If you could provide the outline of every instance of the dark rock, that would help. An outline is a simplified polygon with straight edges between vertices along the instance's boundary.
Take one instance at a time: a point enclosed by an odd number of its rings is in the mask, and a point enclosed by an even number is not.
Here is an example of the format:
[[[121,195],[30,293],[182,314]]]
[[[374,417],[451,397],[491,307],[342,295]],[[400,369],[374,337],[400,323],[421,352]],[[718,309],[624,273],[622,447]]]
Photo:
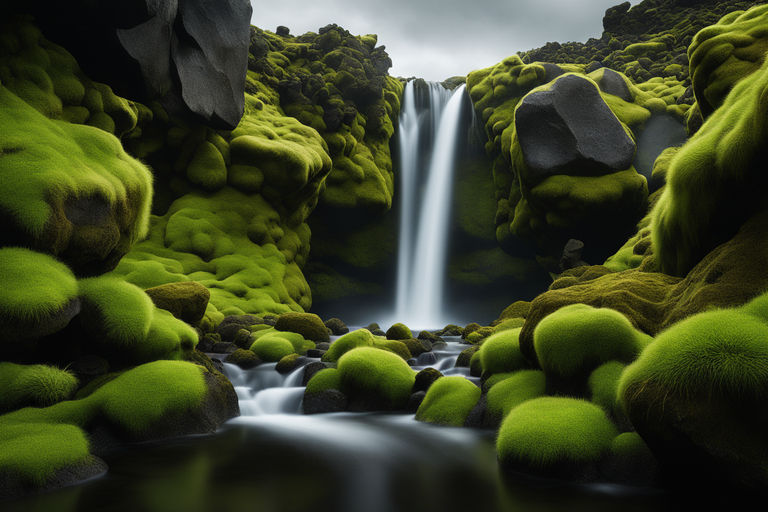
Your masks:
[[[314,349],[309,349],[307,352],[307,357],[312,358],[321,358],[323,354],[325,354],[326,350]]]
[[[330,319],[325,322],[325,326],[331,330],[334,335],[341,335],[345,334],[349,332],[349,328],[347,326],[343,321],[336,317]]]
[[[435,334],[431,332],[426,330],[423,330],[418,333],[417,339],[429,341],[433,343],[437,341],[441,341],[441,338]]]
[[[289,354],[280,359],[275,367],[276,371],[282,374],[286,374],[291,372],[300,366],[305,364],[309,362],[309,359],[307,357],[296,354]]]
[[[471,358],[478,349],[479,351],[479,345],[472,345],[462,351],[459,355],[455,364],[455,367],[469,367]]]
[[[585,73],[591,73],[603,67],[604,67],[602,63],[598,61],[591,61],[585,68]]]
[[[204,316],[210,297],[210,292],[206,287],[194,281],[169,283],[144,290],[157,307],[169,311],[177,318],[191,324],[199,322]]]
[[[277,26],[276,29],[276,33],[277,35],[285,37],[290,36],[290,30],[288,27],[284,26]]]
[[[241,329],[247,328],[253,325],[263,323],[263,320],[257,317],[249,315],[226,316],[223,321],[216,327],[216,331],[224,341],[234,341],[237,334]]]
[[[239,347],[243,349],[249,349],[253,343],[253,339],[251,331],[242,328],[237,331],[234,337],[233,342]]]
[[[465,420],[464,425],[465,427],[480,428],[484,427],[484,417],[486,416],[487,404],[487,394],[482,394],[476,405],[472,408]]]
[[[416,366],[418,363],[417,359],[412,357],[412,358],[407,359],[406,363],[410,366]]]
[[[221,342],[221,336],[217,333],[206,333],[200,340],[196,348],[202,352],[211,352],[214,344]]]
[[[602,98],[592,82],[574,75],[567,75],[555,81],[549,90],[531,93],[523,99],[515,114],[515,121],[519,143],[528,171],[527,179],[537,182],[555,174],[582,175],[600,175],[627,169],[631,166],[635,153],[635,143]]]
[[[574,239],[569,239],[564,248],[559,264],[560,271],[562,272],[569,269],[587,265],[589,264],[581,260],[581,258],[584,247],[584,243],[582,241]]]
[[[306,365],[304,375],[302,381],[302,386],[306,386],[309,381],[314,375],[320,371],[329,367],[329,365],[325,363],[315,361],[317,362],[312,362]]]
[[[553,80],[560,75],[564,74],[564,70],[560,67],[555,64],[549,63],[541,63],[546,72],[545,77],[545,81],[549,82]]]
[[[379,329],[375,329],[370,332],[376,336],[386,337],[386,333],[383,330]]]
[[[348,397],[340,391],[335,389],[327,389],[315,393],[305,394],[303,401],[303,410],[305,414],[310,414],[334,412],[338,412],[345,411],[349,403]]]
[[[606,67],[597,83],[601,90],[605,93],[614,95],[628,102],[633,102],[633,97],[625,80],[619,73]]]
[[[415,359],[417,359],[416,366],[429,366],[433,365],[437,363],[437,356],[432,352],[425,352],[421,354]]]
[[[603,20],[603,27],[606,32],[615,32],[620,29],[622,20],[624,16],[629,10],[631,6],[631,2],[627,1],[618,5],[608,8],[605,13]]]
[[[317,350],[326,351],[330,348],[331,343],[329,342],[322,342],[320,343],[316,343],[316,347],[315,347]]]
[[[242,349],[238,349],[233,352],[229,353],[224,360],[224,362],[236,365],[243,369],[250,369],[262,363],[258,356],[253,351]]]
[[[300,334],[306,339],[316,342],[329,342],[330,338],[327,329],[319,316],[311,313],[290,312],[282,314],[278,317],[274,326],[277,330],[292,332]]]
[[[406,345],[411,355],[418,358],[423,353],[432,351],[432,345],[429,341],[425,340],[413,339],[406,339],[401,341]]]
[[[415,392],[422,391],[426,392],[435,381],[443,376],[442,373],[434,368],[426,368],[416,374],[414,385],[412,391]]]
[[[74,0],[66,5],[46,2],[24,8],[34,13],[49,38],[65,47],[73,54],[88,76],[111,85],[119,95],[146,103],[158,99],[169,112],[184,115],[192,115],[215,128],[234,129],[243,114],[245,77],[248,58],[251,6],[247,0],[222,0],[214,3],[198,0],[159,2],[155,0],[132,0],[121,2],[92,2],[85,0]]]
[[[18,345],[21,349],[25,344],[17,342],[28,340],[35,340],[58,332],[65,328],[75,316],[81,312],[81,301],[75,297],[60,309],[34,321],[20,321],[11,315],[0,315],[0,341],[11,342],[6,344],[0,351],[8,350],[13,351],[13,345]]]
[[[409,399],[406,407],[406,411],[410,413],[415,413],[423,401],[426,395],[426,391],[419,391],[412,393]]]
[[[367,329],[372,332],[375,330],[381,330],[379,324],[374,322],[365,327]]]
[[[105,474],[108,468],[106,463],[101,459],[90,454],[86,459],[78,463],[61,468],[56,471],[41,484],[32,484],[23,479],[17,472],[0,471],[0,500],[7,500],[49,491],[66,487],[98,477]]]
[[[232,342],[219,342],[214,344],[211,348],[211,352],[216,353],[224,353],[229,354],[234,352],[240,348]]]
[[[108,361],[100,356],[90,354],[81,356],[77,359],[69,366],[69,370],[75,374],[80,382],[81,386],[96,377],[108,373],[110,368]]]
[[[263,323],[267,325],[274,326],[276,326],[275,325],[277,321],[277,316],[273,315],[264,315],[263,319]]]

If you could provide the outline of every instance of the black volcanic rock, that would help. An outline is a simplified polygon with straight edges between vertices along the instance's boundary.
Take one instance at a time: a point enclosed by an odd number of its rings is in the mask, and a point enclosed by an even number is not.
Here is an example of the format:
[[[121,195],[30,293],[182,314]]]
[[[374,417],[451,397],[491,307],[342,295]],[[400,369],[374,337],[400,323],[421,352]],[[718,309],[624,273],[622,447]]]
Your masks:
[[[515,114],[517,134],[524,159],[529,171],[528,178],[538,182],[554,174],[582,175],[599,175],[630,168],[635,152],[635,144],[603,99],[594,84],[586,79],[573,75],[569,75],[557,80],[549,90],[536,92],[528,95],[523,99]]]
[[[250,20],[252,9],[249,0],[218,0],[212,3],[201,0],[129,0],[118,2],[92,2],[88,0],[74,0],[66,3],[44,2],[33,5],[14,6],[15,11],[34,13],[47,38],[63,46],[74,55],[87,74],[96,80],[108,83],[119,95],[142,102],[159,100],[170,113],[192,116],[215,128],[232,129],[238,124],[244,109],[244,90],[250,40]]]
[[[606,68],[597,82],[598,85],[603,92],[617,96],[627,102],[632,102],[634,101],[626,82],[619,73],[611,69]]]

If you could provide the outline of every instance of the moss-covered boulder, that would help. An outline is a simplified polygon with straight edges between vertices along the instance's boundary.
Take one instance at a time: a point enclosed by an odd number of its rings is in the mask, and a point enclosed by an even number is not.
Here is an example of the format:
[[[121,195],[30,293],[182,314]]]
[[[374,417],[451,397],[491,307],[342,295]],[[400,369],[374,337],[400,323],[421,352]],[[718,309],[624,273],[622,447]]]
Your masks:
[[[338,367],[341,383],[341,389],[350,399],[350,407],[355,410],[396,410],[405,408],[415,381],[415,373],[402,358],[390,352],[370,347],[359,347],[345,353],[338,361]]]
[[[571,381],[588,376],[593,369],[605,362],[614,360],[626,362],[632,362],[652,338],[636,330],[627,318],[614,310],[606,308],[594,308],[588,305],[574,304],[563,308],[547,316],[539,323],[534,332],[533,343],[538,362],[547,375],[563,381]]]
[[[277,320],[274,327],[278,330],[294,332],[302,335],[305,339],[313,341],[318,343],[331,341],[328,330],[319,316],[309,313],[288,312],[280,315]]]
[[[322,356],[322,360],[326,362],[336,362],[345,353],[355,348],[374,345],[375,338],[368,329],[358,329],[340,337],[331,344],[327,352]]]
[[[525,368],[528,364],[520,350],[519,337],[520,329],[512,329],[498,332],[492,335],[483,342],[478,351],[480,362],[483,370],[483,374],[487,377],[493,374],[516,371]]]
[[[437,379],[429,388],[416,413],[416,420],[429,423],[454,426],[462,426],[481,395],[481,389],[462,376],[450,376]]]
[[[546,378],[543,372],[539,370],[521,370],[510,374],[489,388],[487,394],[487,406],[483,421],[485,425],[498,427],[511,410],[528,400],[546,395]]]
[[[763,433],[767,425],[765,383],[768,373],[768,325],[763,317],[753,316],[748,305],[744,310],[717,310],[697,314],[672,326],[659,335],[622,374],[618,392],[627,415],[659,461],[668,479],[690,482],[726,482],[739,486],[763,488],[767,485],[764,468],[768,450]]]
[[[5,412],[26,407],[45,407],[70,398],[78,388],[78,380],[71,372],[54,367],[43,365],[21,365],[8,362],[0,362],[0,388],[4,389],[0,398],[0,412]]]
[[[180,281],[146,289],[145,292],[157,307],[169,311],[177,318],[191,324],[199,322],[204,316],[210,296],[208,289],[195,281]]]
[[[392,340],[403,340],[412,339],[413,335],[410,329],[405,325],[401,323],[395,323],[386,331],[386,335],[387,339]]]
[[[616,428],[599,406],[577,399],[557,397],[543,397],[526,401],[510,411],[501,425],[496,444],[499,461],[503,468],[547,476],[587,481],[598,478],[598,465],[610,449],[612,441],[618,433]]]
[[[51,256],[20,248],[2,247],[0,251],[0,268],[4,269],[0,277],[0,285],[4,291],[0,297],[0,354],[14,354],[23,353],[33,348],[35,340],[63,329],[80,310],[81,306],[78,294],[78,285],[75,277],[69,268]]]
[[[316,373],[308,382],[306,386],[302,403],[303,411],[306,414],[310,414],[342,411],[347,409],[349,401],[347,396],[340,391],[341,385],[341,377],[339,371],[334,368],[327,368]]]

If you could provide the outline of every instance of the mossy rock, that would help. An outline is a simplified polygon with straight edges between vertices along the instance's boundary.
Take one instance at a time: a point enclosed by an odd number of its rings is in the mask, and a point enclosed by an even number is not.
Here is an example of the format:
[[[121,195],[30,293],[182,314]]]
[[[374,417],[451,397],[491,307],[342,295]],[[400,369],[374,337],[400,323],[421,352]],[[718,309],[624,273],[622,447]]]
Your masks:
[[[204,316],[210,297],[210,293],[207,288],[194,281],[182,281],[149,288],[145,290],[157,307],[169,311],[177,318],[191,324],[199,322]]]
[[[762,317],[752,316],[750,304],[743,309],[717,310],[700,313],[671,326],[658,336],[622,374],[618,393],[627,415],[659,461],[663,470],[672,480],[724,482],[743,487],[766,487],[764,463],[768,449],[763,433],[768,422],[765,412],[765,381],[768,377],[768,325]]]
[[[450,376],[437,379],[429,388],[416,413],[416,420],[429,423],[454,426],[462,426],[470,412],[480,398],[481,390],[470,381],[461,376]]]
[[[2,343],[0,353],[14,353],[23,352],[31,348],[30,342],[63,329],[80,310],[80,303],[76,278],[68,267],[50,256],[26,249],[5,247],[0,249],[0,266],[3,270],[0,280],[0,285],[4,291],[0,299],[0,339]]]
[[[347,396],[340,391],[341,385],[341,376],[339,372],[336,368],[327,368],[318,372],[311,378],[307,384],[302,403],[304,414],[310,414],[330,412],[336,412],[346,410],[349,401]]]
[[[484,419],[484,424],[494,427],[498,427],[511,410],[528,400],[546,395],[546,379],[544,373],[539,370],[521,370],[510,374],[500,381],[492,385],[487,391],[487,407]]]
[[[618,433],[616,428],[599,406],[578,399],[558,397],[540,397],[525,402],[509,411],[500,428],[496,444],[499,461],[503,468],[551,477],[566,478],[570,480],[588,481],[598,478],[597,466],[610,450],[612,441]]]
[[[281,314],[278,318],[274,327],[279,330],[299,333],[306,339],[316,342],[329,342],[330,338],[328,330],[319,316],[311,313],[306,313],[290,312]]]
[[[599,366],[590,374],[587,385],[589,390],[589,397],[590,401],[602,407],[618,425],[626,429],[630,429],[629,421],[627,420],[617,394],[619,382],[626,365],[618,361],[609,361]]]
[[[54,367],[43,365],[21,365],[8,362],[0,362],[0,387],[4,390],[0,399],[0,412],[5,412],[26,407],[46,407],[70,398],[73,396],[78,387],[78,380],[71,372]]]
[[[534,332],[534,347],[538,362],[547,375],[566,381],[585,377],[598,366],[608,361],[632,362],[652,338],[636,330],[629,320],[619,312],[606,308],[594,308],[588,305],[574,304],[560,309],[546,317],[539,323]]]
[[[287,339],[278,335],[271,335],[262,337],[254,341],[250,348],[260,360],[268,362],[278,362],[284,357],[289,355],[295,353],[294,345]]]
[[[262,362],[254,351],[240,348],[227,355],[224,362],[236,365],[242,369],[249,369],[258,366]]]
[[[350,407],[356,410],[398,410],[406,407],[415,379],[415,373],[402,358],[392,353],[371,347],[358,347],[345,353],[338,361],[338,369],[341,380],[341,389],[350,399]]]
[[[358,329],[342,336],[333,342],[328,350],[322,357],[322,361],[327,362],[336,362],[345,353],[355,348],[374,345],[375,338],[368,329]]]
[[[386,338],[390,340],[403,340],[412,339],[413,335],[410,329],[405,325],[401,323],[394,323],[386,332]]]
[[[492,335],[483,342],[478,351],[481,366],[485,377],[498,373],[510,372],[524,369],[528,364],[520,350],[519,337],[520,329],[511,329],[513,330],[502,331]]]

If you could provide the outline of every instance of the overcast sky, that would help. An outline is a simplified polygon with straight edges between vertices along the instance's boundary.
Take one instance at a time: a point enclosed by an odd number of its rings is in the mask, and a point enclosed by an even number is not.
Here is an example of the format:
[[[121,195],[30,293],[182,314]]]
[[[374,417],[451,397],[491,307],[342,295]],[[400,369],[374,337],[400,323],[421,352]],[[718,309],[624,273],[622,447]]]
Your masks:
[[[390,75],[407,77],[414,76],[437,81],[491,65],[516,52],[538,47],[549,41],[585,41],[590,37],[599,37],[602,32],[602,18],[605,10],[622,0],[277,0],[269,2],[252,0],[253,12],[252,24],[273,32],[279,24],[289,27],[292,35],[299,35],[334,22],[357,35],[378,33],[378,43],[385,45],[393,63]]]

